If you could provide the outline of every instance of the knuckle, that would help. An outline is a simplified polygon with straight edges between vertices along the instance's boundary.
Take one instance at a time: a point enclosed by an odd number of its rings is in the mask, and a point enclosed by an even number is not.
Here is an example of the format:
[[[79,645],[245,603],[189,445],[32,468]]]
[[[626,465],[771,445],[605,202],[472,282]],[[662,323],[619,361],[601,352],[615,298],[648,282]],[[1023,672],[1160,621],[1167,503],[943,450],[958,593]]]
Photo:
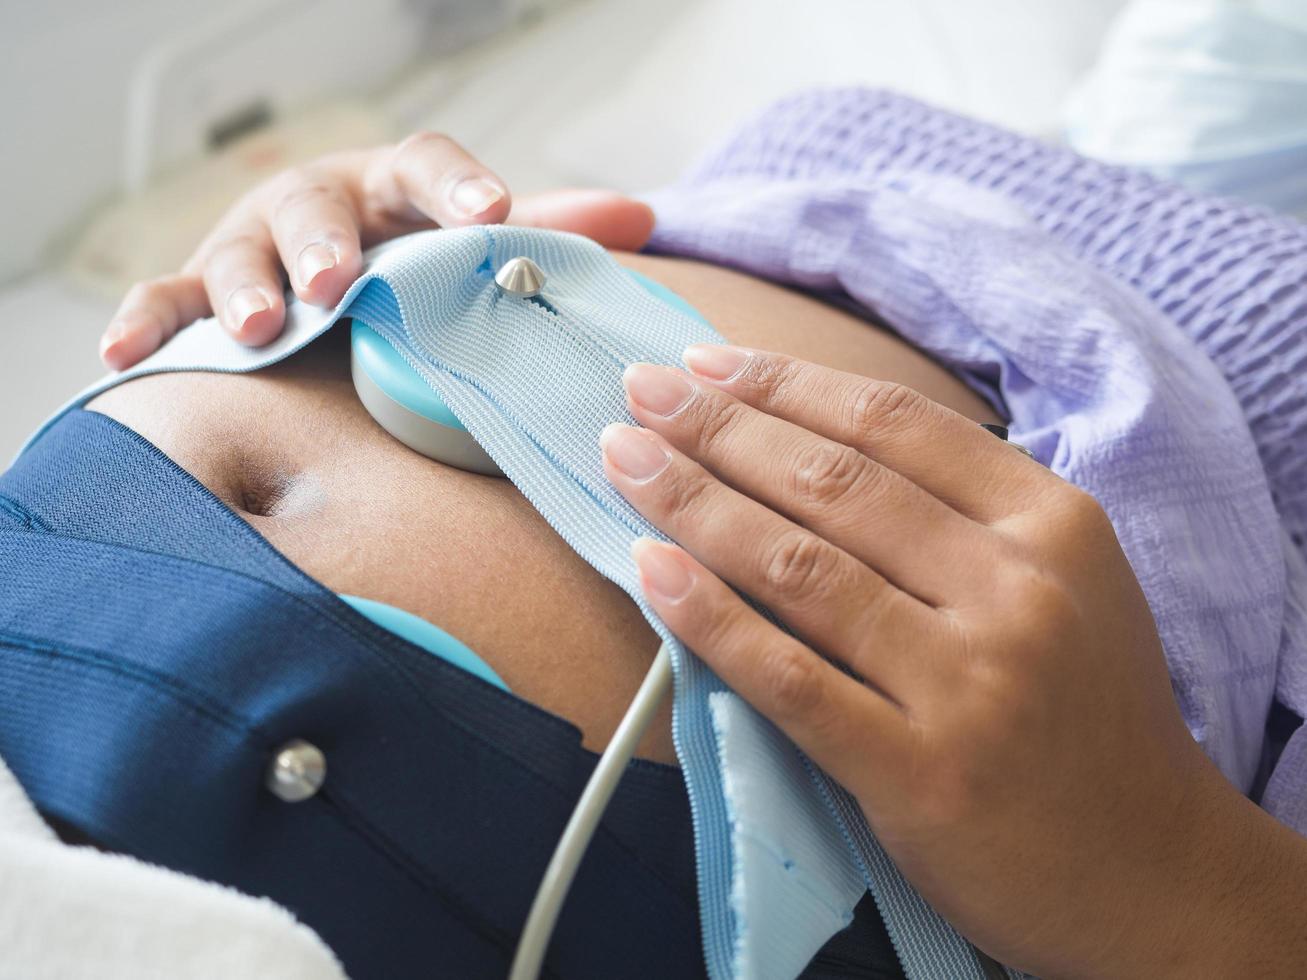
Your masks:
[[[1105,534],[1114,534],[1110,520],[1100,503],[1090,494],[1069,484],[1060,487],[1055,509],[1058,524],[1064,534],[1079,542]]]
[[[433,149],[444,150],[458,147],[456,143],[448,134],[433,130],[418,130],[405,137],[395,148],[395,161],[405,160],[416,154],[428,152]]]
[[[656,480],[658,500],[657,506],[661,517],[674,517],[682,522],[697,509],[701,502],[706,488],[706,480],[697,474],[686,471],[673,465],[668,468],[661,478]]]
[[[313,182],[314,178],[308,165],[297,165],[280,170],[252,191],[247,199],[260,198],[267,200],[274,200],[282,197],[296,188]]]
[[[812,715],[820,705],[822,694],[821,674],[815,656],[807,650],[795,644],[783,644],[771,653],[765,666],[767,686],[772,703],[778,715],[785,717]]]
[[[849,447],[829,442],[820,442],[815,445],[800,451],[793,471],[794,489],[796,496],[817,506],[829,506],[844,498],[867,478],[869,465],[867,458]]]
[[[883,644],[874,639],[881,635],[883,624],[899,610],[899,593],[882,577],[875,575],[872,581],[859,591],[862,608],[860,622],[864,629],[864,641],[867,645],[865,652],[869,660],[875,657],[883,657]],[[828,588],[840,588],[832,583]]]
[[[698,650],[711,650],[716,651],[729,650],[745,645],[744,630],[738,616],[729,605],[712,603],[712,608],[698,611],[693,626],[695,634],[694,648]]]
[[[168,298],[167,280],[160,278],[156,278],[138,282],[131,286],[125,296],[123,303],[123,307],[136,307],[153,306]]]
[[[815,536],[799,528],[785,531],[766,559],[763,571],[765,583],[773,593],[791,598],[808,595],[819,589],[832,569],[831,549]]]
[[[763,404],[769,404],[781,398],[802,372],[802,363],[793,358],[780,355],[766,355],[751,357],[744,373],[737,382],[750,389]]]
[[[243,256],[250,252],[263,253],[265,245],[264,237],[247,230],[232,232],[214,241],[211,246],[205,259],[206,275],[211,273],[216,262],[220,259],[236,256]]]
[[[695,401],[695,411],[691,423],[695,430],[694,437],[698,449],[705,453],[713,452],[730,444],[733,432],[737,429],[744,417],[743,405],[733,400],[698,397]]]
[[[276,197],[270,212],[270,221],[274,225],[284,222],[288,216],[306,206],[328,204],[345,204],[344,199],[338,187],[327,181],[313,176],[305,175],[303,179],[283,187]]]
[[[1038,649],[1045,649],[1050,639],[1067,635],[1078,626],[1079,612],[1074,595],[1058,578],[1035,566],[1021,565],[1009,573],[1005,590],[1008,595],[1014,621],[1011,625],[1011,634],[1023,638]]]
[[[949,720],[933,722],[916,737],[913,755],[913,774],[919,789],[919,809],[920,829],[931,834],[973,824],[994,797],[996,773],[991,761],[993,731],[984,727],[987,719],[961,709]]]
[[[900,426],[915,419],[923,409],[924,397],[910,387],[899,383],[868,379],[858,384],[849,403],[849,423],[853,431],[861,432]]]

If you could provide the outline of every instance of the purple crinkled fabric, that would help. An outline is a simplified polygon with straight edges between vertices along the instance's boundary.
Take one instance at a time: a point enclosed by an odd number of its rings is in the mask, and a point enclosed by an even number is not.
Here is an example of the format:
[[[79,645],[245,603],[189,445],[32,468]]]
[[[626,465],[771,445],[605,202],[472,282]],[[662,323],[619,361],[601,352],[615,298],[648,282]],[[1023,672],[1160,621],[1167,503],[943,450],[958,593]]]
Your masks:
[[[1307,226],[1258,208],[1193,194],[1181,187],[877,90],[816,91],[785,100],[749,123],[675,185],[650,196],[658,221],[651,250],[713,261],[861,307],[956,372],[1012,420],[1013,437],[1061,475],[1095,495],[1109,513],[1158,623],[1179,704],[1193,735],[1232,781],[1248,793],[1268,759],[1274,764],[1260,802],[1287,823],[1307,833],[1307,730],[1298,728],[1276,759],[1265,744],[1268,714],[1275,700],[1302,718],[1307,709]]]

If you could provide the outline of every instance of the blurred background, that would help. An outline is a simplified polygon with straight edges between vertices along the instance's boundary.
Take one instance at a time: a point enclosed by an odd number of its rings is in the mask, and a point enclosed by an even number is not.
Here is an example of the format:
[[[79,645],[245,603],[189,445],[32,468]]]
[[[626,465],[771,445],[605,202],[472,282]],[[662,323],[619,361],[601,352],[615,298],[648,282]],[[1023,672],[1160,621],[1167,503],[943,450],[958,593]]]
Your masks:
[[[1298,213],[1307,213],[1307,3],[1302,0],[913,0],[368,0],[252,0],[224,5],[192,0],[36,3],[3,0],[5,28],[0,43],[0,375],[0,459],[7,461],[26,435],[63,401],[101,374],[95,344],[123,292],[135,280],[175,270],[222,211],[242,190],[297,161],[334,149],[394,140],[419,127],[448,131],[521,192],[563,185],[598,185],[636,192],[666,182],[744,117],[785,93],[816,85],[883,85],[1039,137]],[[1251,94],[1231,86],[1231,65],[1257,75]]]

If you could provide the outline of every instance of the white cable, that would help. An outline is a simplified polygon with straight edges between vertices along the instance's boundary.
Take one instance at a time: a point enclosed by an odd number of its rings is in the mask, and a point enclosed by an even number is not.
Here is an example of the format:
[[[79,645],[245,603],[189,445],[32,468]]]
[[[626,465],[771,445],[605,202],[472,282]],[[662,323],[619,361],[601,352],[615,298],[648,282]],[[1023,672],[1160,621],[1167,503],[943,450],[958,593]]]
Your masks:
[[[621,777],[639,742],[670,688],[672,677],[670,653],[664,643],[659,649],[648,672],[590,778],[560,838],[534,899],[514,957],[509,980],[536,980],[564,901],[583,857]]]

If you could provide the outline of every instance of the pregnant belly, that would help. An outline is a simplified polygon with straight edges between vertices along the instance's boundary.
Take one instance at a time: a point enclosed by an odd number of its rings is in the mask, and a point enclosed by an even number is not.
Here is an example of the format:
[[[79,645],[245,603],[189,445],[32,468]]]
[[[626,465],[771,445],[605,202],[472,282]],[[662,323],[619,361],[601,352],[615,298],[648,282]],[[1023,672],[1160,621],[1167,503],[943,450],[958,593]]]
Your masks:
[[[297,566],[332,590],[386,602],[426,618],[475,649],[516,694],[578,725],[586,745],[599,750],[607,743],[657,649],[657,640],[629,599],[578,558],[507,481],[470,474],[421,457],[388,436],[373,422],[356,398],[349,374],[347,330],[336,330],[276,367],[250,375],[168,374],[137,379],[106,392],[89,405],[139,432],[204,484]],[[978,421],[997,421],[988,406],[952,375],[893,335],[819,301],[730,270],[683,260],[622,254],[620,260],[681,294],[733,342],[787,353],[857,373],[904,383]],[[668,707],[639,750],[644,757],[674,763]]]

